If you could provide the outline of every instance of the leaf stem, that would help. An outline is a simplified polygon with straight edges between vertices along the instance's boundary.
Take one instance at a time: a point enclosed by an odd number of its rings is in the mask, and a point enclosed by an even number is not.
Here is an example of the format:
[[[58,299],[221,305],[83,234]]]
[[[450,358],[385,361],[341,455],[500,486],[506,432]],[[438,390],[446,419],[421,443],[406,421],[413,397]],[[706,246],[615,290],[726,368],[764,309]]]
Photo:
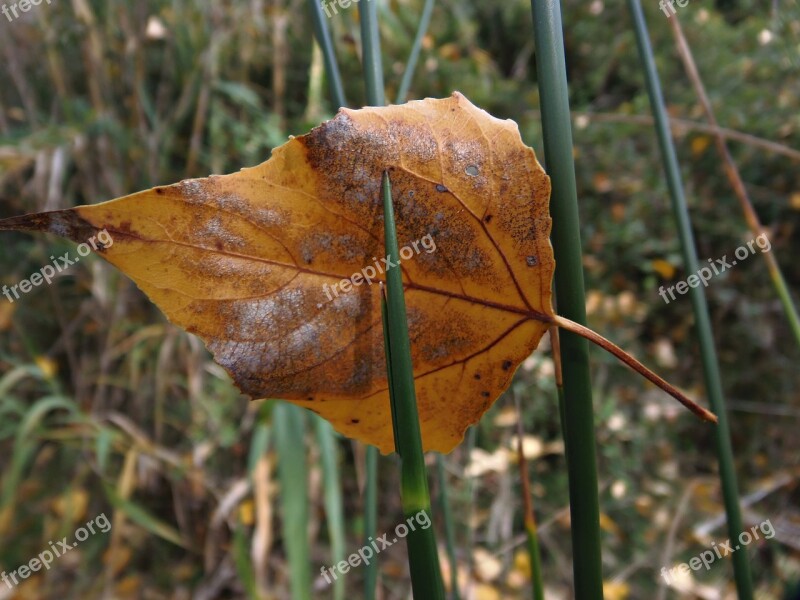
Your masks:
[[[704,420],[716,423],[718,419],[715,414],[700,406],[658,375],[646,367],[640,362],[621,348],[601,335],[582,325],[555,314],[553,322],[561,328],[576,334],[588,340],[607,351],[641,375],[672,396],[692,412]]]

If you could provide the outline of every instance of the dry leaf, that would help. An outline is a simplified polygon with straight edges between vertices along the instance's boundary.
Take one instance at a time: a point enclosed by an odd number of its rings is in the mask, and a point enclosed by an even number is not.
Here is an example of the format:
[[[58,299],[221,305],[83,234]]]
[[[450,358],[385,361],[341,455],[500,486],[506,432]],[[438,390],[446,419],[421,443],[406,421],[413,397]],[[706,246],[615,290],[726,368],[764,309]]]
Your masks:
[[[479,581],[486,582],[491,582],[497,579],[503,573],[503,566],[501,562],[498,558],[483,547],[478,547],[473,550],[474,568],[475,574]]]
[[[603,581],[603,597],[607,600],[626,600],[630,594],[630,588],[627,583],[619,581]]]
[[[673,264],[665,260],[661,259],[655,259],[651,262],[651,266],[664,280],[670,280],[675,275],[676,269]]]
[[[252,397],[286,399],[326,417],[341,433],[391,452],[394,446],[387,387],[378,285],[366,285],[367,268],[383,271],[383,212],[380,190],[382,174],[388,170],[392,183],[424,449],[449,452],[509,384],[516,368],[536,347],[550,322],[598,343],[703,416],[713,418],[604,338],[581,326],[553,314],[550,289],[554,266],[548,208],[550,183],[531,149],[523,144],[516,123],[493,118],[457,92],[447,99],[416,101],[398,106],[340,111],[335,118],[275,149],[269,161],[235,174],[186,181],[137,193],[106,203],[0,221],[0,229],[46,230],[93,247],[135,281],[172,322],[199,336],[242,391]]]
[[[254,398],[279,398],[292,401],[327,418],[340,432],[390,452],[394,447],[385,371],[378,285],[361,285],[334,297],[331,286],[372,264],[384,254],[382,207],[379,195],[382,171],[390,170],[401,249],[430,235],[436,251],[422,249],[402,264],[424,448],[449,452],[507,386],[518,364],[535,349],[546,327],[535,315],[551,315],[550,286],[554,265],[549,238],[549,180],[513,122],[495,119],[457,93],[448,99],[418,101],[399,106],[341,111],[334,119],[274,150],[270,161],[232,175],[212,177],[159,187],[105,203],[17,219],[17,226],[50,231],[82,243],[106,229],[114,241],[99,252],[129,276],[174,323],[199,336],[244,392]]]

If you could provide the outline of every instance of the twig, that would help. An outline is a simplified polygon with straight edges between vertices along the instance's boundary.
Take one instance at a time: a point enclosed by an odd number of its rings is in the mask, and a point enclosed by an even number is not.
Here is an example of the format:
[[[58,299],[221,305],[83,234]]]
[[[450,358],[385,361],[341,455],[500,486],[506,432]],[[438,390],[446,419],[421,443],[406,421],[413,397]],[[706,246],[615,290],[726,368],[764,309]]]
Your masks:
[[[737,167],[728,149],[723,136],[716,132],[714,136],[717,148],[723,160],[724,170],[739,200],[746,222],[754,237],[765,234],[765,230],[749,198],[744,184]],[[676,41],[677,49],[689,78],[702,105],[708,121],[711,126],[718,129],[718,124],[689,47],[682,30],[677,14],[668,20]],[[800,344],[800,319],[774,254],[769,252],[760,253],[766,262],[770,276],[798,344]]]
[[[665,380],[646,367],[636,359],[616,345],[591,329],[556,314],[553,318],[553,323],[566,330],[581,336],[607,351],[641,375],[672,396],[692,412],[703,419],[715,423],[717,422],[717,416],[693,401]]]
[[[686,487],[677,507],[669,529],[661,558],[662,565],[667,567],[670,563],[675,549],[675,541],[678,528],[685,514],[694,491],[699,482],[698,480],[692,480]],[[659,578],[659,585],[658,600],[663,600],[666,598],[667,586],[665,580]]]
[[[750,134],[738,131],[733,129],[706,124],[684,119],[670,118],[669,123],[670,128],[673,132],[698,131],[711,134],[720,135],[724,138],[762,149],[785,156],[794,160],[800,161],[800,151],[785,145]],[[654,120],[651,115],[634,115],[611,113],[573,112],[574,118],[585,118],[592,122],[627,123],[649,126],[653,126]]]

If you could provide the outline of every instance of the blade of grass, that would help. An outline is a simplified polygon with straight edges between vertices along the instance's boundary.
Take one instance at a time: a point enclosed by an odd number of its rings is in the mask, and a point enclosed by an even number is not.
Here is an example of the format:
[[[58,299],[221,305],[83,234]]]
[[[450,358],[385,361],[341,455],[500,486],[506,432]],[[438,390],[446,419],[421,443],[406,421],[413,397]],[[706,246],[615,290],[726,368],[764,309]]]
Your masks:
[[[331,96],[336,105],[336,108],[347,106],[343,85],[326,17],[323,14],[321,5],[319,0],[308,0],[308,4],[311,12],[311,17],[315,35],[322,50],[329,88]]]
[[[369,445],[366,449],[366,463],[364,505],[364,545],[368,546],[372,540],[377,538],[378,471],[379,452],[377,447]],[[379,557],[376,555],[365,568],[364,591],[364,600],[375,600],[378,578]]]
[[[524,432],[522,424],[522,412],[518,396],[514,393],[514,399],[517,415],[518,461],[523,499],[524,519],[527,547],[531,570],[532,600],[544,600],[543,585],[537,527],[534,510],[527,463],[524,452]]]
[[[448,487],[446,473],[445,460],[442,454],[436,453],[436,464],[439,486],[439,500],[440,510],[443,517],[445,534],[446,548],[450,565],[450,596],[451,600],[460,600],[460,596],[458,582],[458,565],[455,550],[455,540],[454,521],[448,497],[447,488]]]
[[[558,327],[552,326],[549,328],[552,356],[554,364],[555,380],[560,416],[560,423],[563,431],[566,429],[565,418],[565,402],[563,382],[560,345],[559,331]],[[565,439],[565,459],[569,461],[568,450]]]
[[[415,392],[412,360],[401,271],[395,268],[386,271],[387,288],[381,298],[385,324],[384,334],[389,350],[387,357],[387,370],[391,377],[390,398],[393,408],[395,443],[401,461],[401,499],[406,523],[418,522],[418,515],[425,514],[430,524],[431,506]],[[414,598],[421,600],[444,600],[444,588],[442,580],[434,529],[430,525],[425,528],[415,527],[411,529],[406,540]],[[384,173],[382,182],[385,234],[385,248],[388,259],[399,256],[397,235],[388,173]]]
[[[5,471],[5,476],[0,494],[0,509],[14,508],[13,501],[16,497],[25,470],[33,458],[40,445],[36,431],[48,414],[57,410],[65,410],[74,416],[78,416],[77,406],[72,399],[66,396],[47,396],[40,399],[28,408],[16,431],[10,464]]]
[[[385,104],[385,98],[377,15],[377,2],[369,2],[360,4],[359,13],[363,51],[363,70],[368,105],[380,106]],[[377,510],[378,494],[377,487],[379,452],[375,446],[368,446],[366,452],[365,534],[365,546],[369,545],[372,539],[377,539]],[[378,556],[367,567],[365,577],[365,600],[375,600],[378,576]],[[390,376],[389,383],[391,389],[391,373],[387,367],[387,372]]]
[[[315,34],[324,57],[325,70],[327,74],[331,96],[338,107],[348,106],[327,22],[322,13],[321,6],[317,0],[309,0]],[[364,508],[365,530],[364,534],[365,546],[369,546],[370,540],[377,538],[377,506],[378,496],[377,485],[379,454],[377,447],[368,446],[366,450],[366,487],[364,499]],[[369,2],[373,10],[371,23],[364,22],[362,13],[362,35],[370,40],[369,53],[366,46],[364,52],[371,62],[372,71],[368,71],[365,65],[365,76],[367,80],[367,92],[371,105],[384,105],[382,71],[379,60],[375,61],[373,56],[375,52],[380,56],[380,49],[377,40],[377,19],[374,13],[374,4]],[[364,591],[364,600],[375,600],[378,575],[378,560],[376,556],[365,568]],[[377,81],[374,76],[376,68],[380,76]]]
[[[254,566],[251,560],[248,547],[249,537],[243,524],[237,523],[233,531],[232,550],[234,567],[244,588],[246,597],[251,600],[260,600],[257,587]]]
[[[273,409],[273,428],[278,459],[278,478],[281,486],[282,526],[283,539],[290,568],[291,597],[296,600],[311,600],[311,591],[310,550],[307,529],[309,517],[306,456],[304,440],[305,422],[303,409],[284,402],[278,402]]]
[[[331,96],[338,107],[348,106],[327,22],[322,13],[321,6],[317,0],[309,0],[315,34],[323,55]],[[368,446],[366,452],[366,487],[364,499],[365,538],[365,546],[369,546],[369,540],[377,538],[377,504],[378,498],[377,485],[379,454],[377,447]],[[378,574],[378,558],[376,557],[365,568],[364,591],[364,600],[375,600]],[[383,87],[381,74],[380,85],[376,85],[368,79],[368,94],[376,95],[374,104],[383,104]],[[377,36],[377,20],[374,18],[375,34],[368,30],[367,37]],[[380,90],[380,97],[374,90]],[[374,51],[371,45],[370,52]]]
[[[472,476],[467,476],[467,480],[465,493],[468,503],[466,522],[466,539],[465,548],[467,549],[466,566],[467,580],[465,583],[465,589],[468,593],[473,588],[472,575],[475,571],[475,553],[471,551],[475,544],[475,530],[473,524],[476,520],[477,506],[477,487],[476,482],[479,478]],[[466,434],[465,454],[466,458],[466,463],[463,468],[469,467],[476,444],[477,432],[478,427],[477,424],[470,427]]]
[[[382,58],[377,16],[377,1],[368,1],[359,5],[360,26],[363,51],[363,69],[365,81],[367,100],[367,104],[371,106],[383,106],[385,102],[384,82],[382,64]]]
[[[739,500],[739,496],[726,408],[709,313],[704,290],[699,288],[690,288],[690,298],[694,313],[701,352],[705,383],[710,404],[719,419],[714,434],[730,539],[736,539],[743,529]],[[670,133],[659,79],[642,9],[638,0],[627,0],[633,20],[639,54],[642,63],[672,204],[673,211],[678,228],[686,272],[696,272],[698,263],[690,218],[683,189],[677,157]],[[746,550],[742,547],[742,551],[734,553],[732,559],[738,595],[741,600],[753,598],[752,579]]]
[[[256,597],[260,600],[267,595],[270,583],[267,560],[273,541],[273,504],[271,498],[272,494],[274,454],[269,453],[273,436],[270,426],[272,418],[271,412],[273,403],[263,403],[259,408],[251,440],[247,472],[251,485],[254,503],[254,524],[251,536],[247,536],[249,543],[249,563],[251,567],[245,573],[252,572],[254,586],[256,590]]]
[[[345,530],[341,483],[339,475],[338,458],[338,451],[335,432],[329,422],[315,415],[314,419],[322,466],[325,508],[331,549],[331,564],[337,564],[345,559]],[[334,600],[344,600],[345,592],[345,578],[338,578],[333,582],[334,594]]]
[[[109,503],[116,509],[123,512],[131,522],[135,523],[151,533],[178,546],[190,551],[197,552],[188,541],[184,539],[179,531],[167,523],[157,518],[149,511],[134,501],[123,497],[112,486],[104,486],[104,490]]]
[[[532,0],[532,6],[538,86],[540,92],[545,159],[552,183],[551,214],[553,223],[552,240],[557,268],[555,274],[557,300],[560,314],[574,322],[585,324],[585,298],[571,127],[560,5],[559,0]],[[561,337],[564,383],[564,430],[565,444],[569,451],[567,456],[573,553],[574,592],[577,599],[598,599],[603,598],[594,422],[587,341],[572,332],[565,331]]]
[[[423,40],[429,26],[435,2],[435,0],[426,0],[412,47],[409,56],[397,95],[396,103],[401,104],[405,102],[413,77],[418,60]]]

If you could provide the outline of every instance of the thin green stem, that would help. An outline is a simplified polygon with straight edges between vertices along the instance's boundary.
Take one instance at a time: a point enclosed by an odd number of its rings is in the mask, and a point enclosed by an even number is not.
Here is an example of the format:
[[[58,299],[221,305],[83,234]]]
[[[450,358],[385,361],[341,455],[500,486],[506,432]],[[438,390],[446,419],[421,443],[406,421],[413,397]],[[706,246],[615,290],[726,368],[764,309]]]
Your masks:
[[[399,88],[397,95],[396,103],[401,104],[405,102],[413,77],[416,66],[418,61],[423,40],[429,26],[435,2],[435,0],[426,0],[412,47]]]
[[[311,586],[310,551],[307,529],[309,514],[306,453],[303,441],[305,433],[305,412],[298,407],[287,403],[278,402],[273,409],[273,417],[276,447],[278,458],[278,478],[281,485],[282,525],[288,561],[292,598],[299,600],[310,600],[312,596]]]
[[[436,453],[436,464],[439,486],[439,501],[441,514],[443,515],[447,555],[450,566],[450,572],[451,600],[460,600],[460,595],[458,585],[458,567],[455,549],[455,538],[454,521],[448,497],[448,486],[447,482],[445,460],[442,454]]]
[[[316,0],[308,0],[316,37],[323,53],[325,68],[328,79],[330,93],[332,98],[339,108],[347,105],[341,78],[326,18],[323,14],[320,3]],[[377,538],[377,502],[378,498],[377,485],[377,471],[379,452],[374,446],[368,446],[366,450],[366,486],[364,500],[365,538],[365,546],[369,546],[369,540]],[[364,596],[366,600],[374,600],[376,593],[378,574],[378,562],[377,557],[365,567]]]
[[[524,432],[522,422],[522,412],[518,397],[514,393],[514,398],[517,415],[517,435],[518,465],[520,473],[521,487],[523,497],[524,519],[527,547],[531,571],[532,600],[544,600],[543,580],[537,527],[533,505],[533,501],[527,462],[524,452]]]
[[[555,274],[557,298],[560,314],[579,324],[585,324],[585,298],[571,127],[560,5],[559,0],[532,0],[532,5],[538,85],[540,91],[545,160],[552,183],[551,212],[553,223],[552,240],[557,268]],[[564,430],[565,444],[569,451],[567,459],[572,527],[574,588],[576,597],[582,599],[601,599],[603,595],[594,422],[587,341],[572,332],[564,331],[561,338],[564,379]]]
[[[331,549],[331,563],[336,564],[346,559],[346,549],[344,514],[339,466],[338,448],[334,431],[329,422],[320,417],[313,415],[323,474],[324,502]],[[337,578],[333,583],[334,593],[333,600],[344,600],[345,592],[345,579]]]
[[[381,50],[377,14],[377,1],[367,1],[359,5],[361,35],[363,51],[363,68],[366,86],[367,104],[371,106],[385,106],[384,82],[381,56]]]
[[[363,68],[368,105],[379,106],[385,104],[379,33],[376,11],[378,2],[365,2],[359,6],[363,52]],[[377,511],[378,493],[377,486],[379,451],[375,446],[367,446],[367,467],[366,471],[367,491],[365,498],[366,536],[365,545],[369,545],[370,536],[377,540]],[[377,557],[369,567],[365,579],[365,599],[373,600],[376,594],[378,574]],[[387,372],[391,389],[391,366],[387,363]],[[387,344],[387,354],[389,349]]]
[[[345,96],[341,76],[339,70],[334,48],[329,31],[327,18],[323,13],[319,0],[308,0],[308,4],[311,12],[312,22],[316,38],[323,52],[324,61],[331,97],[337,106],[336,108],[347,106],[347,102]]]
[[[364,519],[365,523],[364,540],[364,546],[370,546],[370,539],[377,539],[377,519],[378,487],[377,483],[379,452],[376,446],[369,445],[366,449],[366,486],[364,497]],[[365,567],[364,594],[364,600],[374,600],[376,596],[378,573],[378,557],[377,556]]]
[[[386,273],[386,288],[381,296],[385,327],[384,332],[387,348],[387,371],[390,377],[390,401],[393,407],[393,420],[396,448],[400,456],[401,470],[402,506],[408,530],[407,545],[413,593],[418,600],[445,600],[434,530],[431,521],[431,506],[414,383],[413,369],[401,270],[391,267]],[[388,261],[399,257],[398,243],[389,176],[384,172],[382,186],[384,208],[385,248]]]
[[[736,539],[743,529],[739,500],[739,496],[726,408],[708,308],[703,288],[693,286],[690,290],[690,298],[694,313],[700,346],[706,388],[710,404],[719,419],[714,434],[730,539]],[[633,19],[639,53],[644,69],[649,96],[674,213],[678,228],[686,272],[696,272],[698,263],[690,218],[685,197],[676,154],[670,133],[662,92],[642,9],[638,0],[628,0],[628,5]],[[746,548],[742,547],[732,558],[737,589],[740,600],[750,600],[753,596],[752,580]]]

